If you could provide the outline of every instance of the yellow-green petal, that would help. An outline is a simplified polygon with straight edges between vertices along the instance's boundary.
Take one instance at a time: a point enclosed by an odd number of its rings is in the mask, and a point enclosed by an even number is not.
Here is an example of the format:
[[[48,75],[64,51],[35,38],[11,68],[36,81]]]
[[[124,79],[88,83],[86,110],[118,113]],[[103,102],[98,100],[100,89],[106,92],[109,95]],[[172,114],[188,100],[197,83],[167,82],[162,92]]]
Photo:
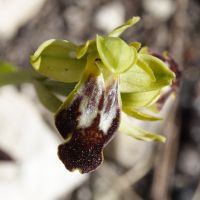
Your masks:
[[[126,113],[126,114],[139,120],[150,121],[154,121],[163,120],[163,118],[158,117],[149,115],[145,113],[132,109],[124,107],[122,107],[122,111]]]
[[[133,18],[127,21],[127,22],[116,28],[107,36],[111,37],[118,37],[128,28],[132,26],[137,23],[140,19],[140,17],[133,17]]]
[[[146,72],[151,78],[154,83],[156,80],[155,76],[154,75],[153,71],[145,61],[140,58],[138,58],[137,63],[136,62],[137,66],[138,66]]]
[[[138,58],[144,60],[147,64],[153,71],[155,76],[160,76],[164,75],[166,79],[170,79],[175,80],[175,75],[167,66],[163,61],[153,56],[145,54],[138,54]]]
[[[154,83],[148,74],[137,65],[137,64],[133,66],[126,72],[122,74],[120,74],[120,92],[124,93],[135,92],[144,92],[156,90],[160,89],[165,86],[170,85],[172,84],[172,80],[176,79],[175,78],[175,74],[166,66],[166,64],[159,59],[153,56],[145,54],[138,54],[138,58],[144,60],[147,64],[152,70],[154,74],[156,80]]]
[[[116,74],[124,73],[124,72],[128,70],[136,63],[137,59],[137,53],[136,49],[132,46],[127,45],[124,41],[118,38],[110,37],[101,37],[97,35],[96,41],[97,43],[97,49],[100,57],[105,66],[111,71]]]
[[[140,49],[141,45],[141,43],[137,42],[132,42],[134,43],[130,43],[129,46],[131,46],[136,47],[134,48],[138,51]]]
[[[151,105],[155,103],[159,98],[161,94],[161,90],[156,90],[154,91],[147,92],[135,93],[121,93],[121,96],[123,107],[127,107],[133,109],[137,109],[146,107]]]
[[[146,46],[145,46],[141,48],[139,52],[141,54],[149,54],[149,48]]]
[[[35,54],[30,57],[30,60],[32,65],[35,69],[35,70],[44,75],[55,80],[63,82],[76,82],[80,80],[83,73],[85,69],[86,63],[86,58],[82,59],[77,59],[76,57],[77,45],[74,44],[70,42],[63,40],[48,40],[41,45],[35,53]]]
[[[76,54],[77,59],[79,59],[83,57],[87,52],[90,53],[97,50],[96,47],[96,41],[92,40],[90,40],[84,45],[82,45],[78,46],[78,48]]]
[[[122,118],[121,123],[119,129],[119,131],[123,132],[125,134],[140,140],[151,141],[158,141],[165,142],[166,138],[160,135],[155,134],[151,133],[148,132],[140,129],[134,126],[133,126],[128,117],[125,113],[122,112],[121,115],[122,113]]]

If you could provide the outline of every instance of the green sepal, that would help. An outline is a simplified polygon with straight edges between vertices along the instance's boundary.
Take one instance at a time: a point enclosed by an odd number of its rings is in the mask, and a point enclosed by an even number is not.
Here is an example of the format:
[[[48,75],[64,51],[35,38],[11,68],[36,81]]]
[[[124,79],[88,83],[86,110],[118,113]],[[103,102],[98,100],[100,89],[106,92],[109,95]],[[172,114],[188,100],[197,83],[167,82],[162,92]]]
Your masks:
[[[163,118],[158,117],[149,115],[145,113],[132,109],[124,107],[122,107],[122,111],[126,113],[126,114],[139,120],[148,121],[154,121],[163,120]]]
[[[129,46],[133,46],[137,51],[140,49],[141,45],[141,43],[137,42],[132,42],[134,43],[130,43]]]
[[[140,58],[138,58],[137,63],[136,62],[137,66],[138,66],[142,69],[149,75],[153,82],[157,81],[156,80],[155,76],[154,75],[153,70],[149,67],[145,61]]]
[[[118,37],[128,28],[132,26],[137,23],[140,19],[140,17],[133,17],[133,18],[127,21],[127,22],[116,28],[107,36],[111,37]]]
[[[175,80],[175,75],[167,66],[163,61],[153,56],[145,54],[138,54],[138,58],[144,60],[147,64],[152,69],[154,73],[154,75],[160,76],[164,76],[165,79],[168,79]]]
[[[127,107],[133,109],[137,109],[147,107],[155,103],[159,98],[161,94],[161,90],[156,90],[154,91],[147,92],[135,93],[121,93],[121,97],[123,105],[123,107]]]
[[[122,74],[120,74],[120,92],[124,93],[135,92],[144,92],[156,90],[160,89],[165,86],[170,85],[172,84],[172,80],[176,79],[175,78],[175,74],[166,66],[166,64],[159,59],[153,56],[145,54],[138,54],[138,58],[141,59],[147,63],[147,64],[152,70],[154,74],[156,80],[154,83],[147,73],[138,66],[137,65],[133,65],[128,71]]]
[[[43,43],[38,49],[33,56],[30,57],[30,61],[35,70],[44,75],[58,81],[65,82],[76,82],[80,80],[85,69],[86,63],[86,58],[82,59],[77,59],[76,57],[77,45],[74,44],[70,42],[63,40],[56,40],[52,39],[54,40],[49,40]]]
[[[155,134],[151,133],[148,132],[140,129],[134,126],[133,125],[130,121],[128,117],[125,113],[121,112],[122,118],[120,126],[118,130],[124,133],[125,134],[140,140],[149,141],[156,141],[165,142],[166,138],[160,135]]]
[[[2,63],[0,63],[0,74],[5,73],[13,72],[17,70],[17,69],[13,64],[4,62]]]
[[[54,113],[55,113],[62,104],[63,102],[59,99],[47,88],[39,81],[35,81],[37,80],[33,81],[34,86],[40,101],[44,106],[46,108],[50,111]]]
[[[120,74],[123,73],[128,70],[136,63],[137,59],[137,53],[136,49],[132,46],[128,46],[124,41],[118,38],[112,37],[101,37],[97,35],[96,39],[97,45],[97,49],[100,57],[105,66],[112,72],[116,74]]]
[[[97,50],[96,47],[96,41],[94,40],[91,40],[87,41],[87,43],[83,45],[79,45],[77,50],[76,55],[77,59],[79,59],[83,57],[87,52],[90,53]]]

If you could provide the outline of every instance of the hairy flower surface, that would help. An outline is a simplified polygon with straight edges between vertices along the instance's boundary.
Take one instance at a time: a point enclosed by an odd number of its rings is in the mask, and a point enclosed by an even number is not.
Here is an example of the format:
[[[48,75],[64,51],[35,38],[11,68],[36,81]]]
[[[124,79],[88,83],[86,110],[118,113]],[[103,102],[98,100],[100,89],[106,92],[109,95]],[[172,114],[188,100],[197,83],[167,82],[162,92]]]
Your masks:
[[[118,130],[137,139],[149,141],[166,141],[163,136],[150,133],[133,126],[129,120],[128,115],[137,119],[151,121],[161,120],[161,118],[143,113],[135,109],[144,108],[149,109],[159,101],[161,94],[161,89],[166,86],[172,85],[172,81],[175,81],[175,73],[166,64],[169,58],[160,57],[152,54],[145,48],[140,49],[140,43],[134,42],[129,45],[119,38],[122,32],[139,21],[140,17],[134,17],[113,31],[106,37],[96,36],[96,40],[90,40],[84,45],[78,46],[70,42],[63,40],[50,40],[43,43],[31,58],[31,63],[36,70],[42,74],[57,81],[67,83],[78,82],[74,89],[67,98],[55,114],[55,124],[65,142],[58,147],[58,155],[61,160],[69,171],[73,171],[77,169],[82,173],[87,173],[96,169],[103,162],[103,149],[106,145],[114,136],[117,130]]]

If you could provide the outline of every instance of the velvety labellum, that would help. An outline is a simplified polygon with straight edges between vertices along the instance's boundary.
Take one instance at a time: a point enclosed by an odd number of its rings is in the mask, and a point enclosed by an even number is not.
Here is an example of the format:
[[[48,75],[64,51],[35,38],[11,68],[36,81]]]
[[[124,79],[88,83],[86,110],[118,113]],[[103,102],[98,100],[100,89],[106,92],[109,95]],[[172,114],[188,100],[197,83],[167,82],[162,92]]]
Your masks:
[[[105,85],[101,72],[99,76],[95,76],[91,73],[82,85],[73,93],[73,97],[70,100],[65,109],[59,109],[59,110],[55,117],[55,124],[62,137],[67,141],[58,147],[58,154],[65,166],[69,171],[73,171],[77,169],[82,173],[87,173],[94,170],[102,163],[103,159],[102,151],[105,146],[113,137],[119,126],[120,120],[119,92],[118,89],[118,78],[112,77],[110,79]]]

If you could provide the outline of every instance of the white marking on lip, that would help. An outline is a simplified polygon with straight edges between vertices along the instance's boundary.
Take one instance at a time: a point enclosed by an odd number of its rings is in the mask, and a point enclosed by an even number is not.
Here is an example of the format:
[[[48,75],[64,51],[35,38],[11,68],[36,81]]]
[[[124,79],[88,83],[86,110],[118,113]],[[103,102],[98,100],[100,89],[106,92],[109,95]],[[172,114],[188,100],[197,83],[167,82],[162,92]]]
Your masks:
[[[113,84],[111,89],[110,89],[108,93],[105,97],[104,101],[104,105],[101,116],[99,128],[105,133],[103,134],[107,134],[107,133],[112,124],[113,120],[116,116],[118,104],[118,92],[116,91],[117,87],[118,81],[115,80]],[[112,102],[110,108],[110,109],[107,113],[106,110],[107,104],[109,103],[107,98],[108,96],[112,96]]]
[[[89,127],[92,123],[94,119],[97,115],[98,111],[98,101],[93,108],[92,106],[92,109],[87,109],[88,101],[89,103],[89,98],[86,96],[85,95],[82,101],[79,109],[81,113],[81,116],[80,114],[79,119],[78,128],[85,128]]]
[[[104,85],[104,80],[102,76],[100,76],[95,81],[93,90],[89,96],[83,94],[84,86],[80,89],[78,93],[83,96],[83,98],[80,105],[79,110],[81,114],[78,118],[78,124],[77,128],[83,128],[83,129],[91,126],[98,114],[100,114],[100,117],[99,130],[102,130],[105,135],[106,135],[109,129],[112,125],[113,120],[116,116],[117,114],[117,110],[119,107],[119,100],[118,83],[118,79],[113,79],[112,81],[108,81],[106,86],[107,90],[107,91],[104,90],[105,86]],[[99,110],[99,104],[103,94],[104,93],[103,107],[102,110]],[[108,104],[111,104],[109,108],[109,110],[106,110]],[[94,101],[91,103],[92,99]],[[109,98],[111,98],[110,102]]]
[[[79,117],[78,128],[86,128],[90,126],[92,126],[91,125],[99,112],[98,109],[99,102],[102,96],[102,94],[104,90],[103,83],[102,85],[103,81],[102,77],[99,77],[96,81],[94,87],[95,92],[97,90],[99,91],[97,92],[91,93],[91,95],[89,96],[84,95],[83,98],[83,99],[80,105],[79,110],[81,113],[81,115]],[[95,99],[95,103],[90,105],[90,102],[93,98]],[[89,104],[90,106],[88,107]]]

